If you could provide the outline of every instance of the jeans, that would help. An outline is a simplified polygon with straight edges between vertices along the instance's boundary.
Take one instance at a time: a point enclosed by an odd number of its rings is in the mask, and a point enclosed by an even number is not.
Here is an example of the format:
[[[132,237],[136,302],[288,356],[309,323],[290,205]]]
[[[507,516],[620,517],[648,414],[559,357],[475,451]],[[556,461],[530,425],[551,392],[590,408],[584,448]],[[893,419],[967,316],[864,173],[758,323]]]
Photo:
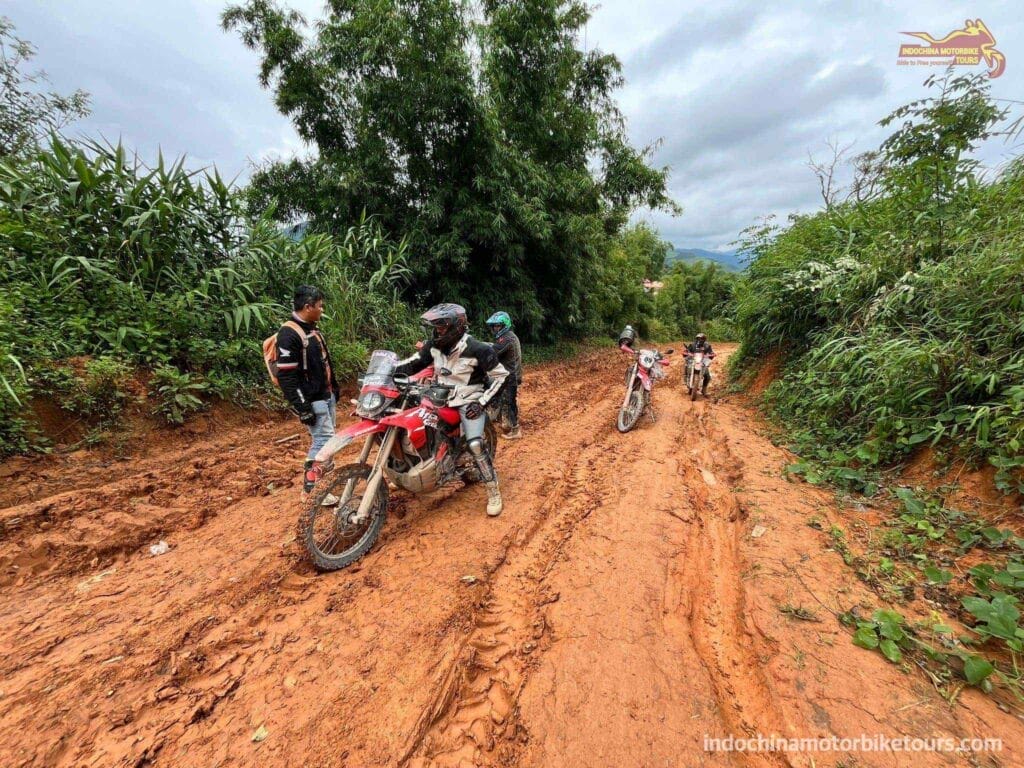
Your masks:
[[[335,435],[336,406],[336,398],[332,395],[329,400],[312,401],[311,406],[317,417],[315,424],[307,426],[312,439],[312,443],[307,456],[307,460],[312,460],[323,446]]]
[[[506,381],[502,394],[502,406],[501,410],[506,426],[510,429],[518,428],[519,412],[517,400],[517,393],[518,385],[511,375]]]

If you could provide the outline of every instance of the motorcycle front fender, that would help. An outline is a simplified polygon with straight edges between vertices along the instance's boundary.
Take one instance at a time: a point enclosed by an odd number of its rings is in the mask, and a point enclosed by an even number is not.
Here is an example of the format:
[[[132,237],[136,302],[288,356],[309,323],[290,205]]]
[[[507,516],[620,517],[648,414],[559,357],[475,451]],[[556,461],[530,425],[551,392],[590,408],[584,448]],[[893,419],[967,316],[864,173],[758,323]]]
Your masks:
[[[645,390],[650,392],[652,387],[650,377],[645,369],[639,368],[637,373]]]
[[[353,424],[338,432],[322,447],[315,457],[315,461],[322,463],[327,463],[338,453],[358,438],[386,431],[387,426],[381,422],[364,419],[359,422]]]

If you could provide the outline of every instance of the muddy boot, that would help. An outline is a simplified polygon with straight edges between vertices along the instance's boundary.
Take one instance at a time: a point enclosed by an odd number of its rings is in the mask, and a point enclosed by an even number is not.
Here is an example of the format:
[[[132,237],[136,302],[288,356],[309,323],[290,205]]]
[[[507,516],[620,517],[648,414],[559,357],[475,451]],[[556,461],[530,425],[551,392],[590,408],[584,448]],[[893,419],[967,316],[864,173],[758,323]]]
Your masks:
[[[316,483],[322,475],[321,468],[317,466],[314,460],[306,460],[304,463],[304,478],[302,491],[305,496],[311,493]]]
[[[485,485],[488,495],[487,516],[498,516],[502,510],[502,501],[498,485],[498,479],[490,456],[481,438],[475,438],[469,441],[469,450],[473,457],[479,473],[480,479]]]
[[[499,516],[503,508],[503,503],[497,479],[486,484],[488,499],[486,510],[487,515],[493,517]]]
[[[304,465],[303,500],[304,502],[313,490],[316,484],[323,476],[327,471],[333,467],[333,462],[329,462],[329,466],[322,465],[313,460],[307,460]],[[339,502],[339,498],[328,492],[321,501],[321,506],[336,506]]]
[[[511,440],[517,439],[521,439],[522,435],[520,427],[518,425],[513,427],[507,432],[502,435],[505,438]]]

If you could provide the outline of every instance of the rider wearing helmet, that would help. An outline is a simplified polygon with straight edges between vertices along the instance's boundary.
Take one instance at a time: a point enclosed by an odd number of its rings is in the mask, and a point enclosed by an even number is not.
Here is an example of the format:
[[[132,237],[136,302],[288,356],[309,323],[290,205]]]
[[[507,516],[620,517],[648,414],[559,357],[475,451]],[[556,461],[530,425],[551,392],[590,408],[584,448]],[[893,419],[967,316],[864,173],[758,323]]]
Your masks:
[[[522,354],[520,341],[512,329],[512,322],[508,312],[498,311],[489,317],[486,323],[494,338],[492,345],[502,365],[510,372],[500,393],[503,419],[508,430],[504,435],[507,439],[518,439],[522,437],[519,425],[517,395],[518,386],[522,383]]]
[[[500,362],[491,345],[477,340],[468,334],[468,323],[465,309],[458,304],[442,303],[430,308],[421,317],[421,324],[430,335],[417,354],[401,362],[396,369],[397,374],[412,375],[433,364],[438,382],[454,388],[449,404],[460,411],[462,431],[488,493],[487,515],[498,516],[503,507],[495,469],[483,438],[486,424],[485,408],[498,392],[510,373]]]
[[[695,336],[694,342],[688,345],[683,353],[686,357],[697,352],[702,352],[710,359],[714,359],[715,355],[705,333],[701,332]],[[706,395],[711,376],[710,371],[706,370],[701,389],[702,395]]]

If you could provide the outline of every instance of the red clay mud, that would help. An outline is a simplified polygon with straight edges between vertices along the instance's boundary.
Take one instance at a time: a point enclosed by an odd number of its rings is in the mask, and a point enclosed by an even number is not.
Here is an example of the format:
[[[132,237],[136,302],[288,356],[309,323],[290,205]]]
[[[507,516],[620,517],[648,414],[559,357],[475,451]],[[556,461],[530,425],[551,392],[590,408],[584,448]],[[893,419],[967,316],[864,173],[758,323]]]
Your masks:
[[[310,569],[294,541],[302,441],[274,445],[298,429],[289,421],[235,427],[193,444],[76,474],[73,463],[44,479],[41,493],[14,495],[0,517],[0,766],[37,766],[303,766],[955,766],[1024,764],[1024,724],[978,691],[964,690],[950,706],[921,673],[891,665],[880,654],[856,648],[834,614],[879,603],[806,520],[843,516],[832,493],[783,478],[781,470],[793,457],[761,436],[757,416],[724,398],[721,374],[705,401],[684,398],[677,367],[654,391],[657,422],[645,418],[626,436],[614,430],[624,364],[615,350],[531,369],[521,390],[525,440],[501,443],[497,461],[506,506],[501,518],[487,519],[483,488],[447,488],[424,498],[397,494],[376,549],[349,570],[321,575]],[[1003,751],[987,753],[749,753],[705,751],[704,739],[759,734],[794,738],[818,736],[1002,737]],[[33,486],[33,465],[17,465],[2,481]],[[779,610],[784,605],[812,608],[818,621],[801,621]],[[152,557],[149,545],[167,540],[170,552]]]

